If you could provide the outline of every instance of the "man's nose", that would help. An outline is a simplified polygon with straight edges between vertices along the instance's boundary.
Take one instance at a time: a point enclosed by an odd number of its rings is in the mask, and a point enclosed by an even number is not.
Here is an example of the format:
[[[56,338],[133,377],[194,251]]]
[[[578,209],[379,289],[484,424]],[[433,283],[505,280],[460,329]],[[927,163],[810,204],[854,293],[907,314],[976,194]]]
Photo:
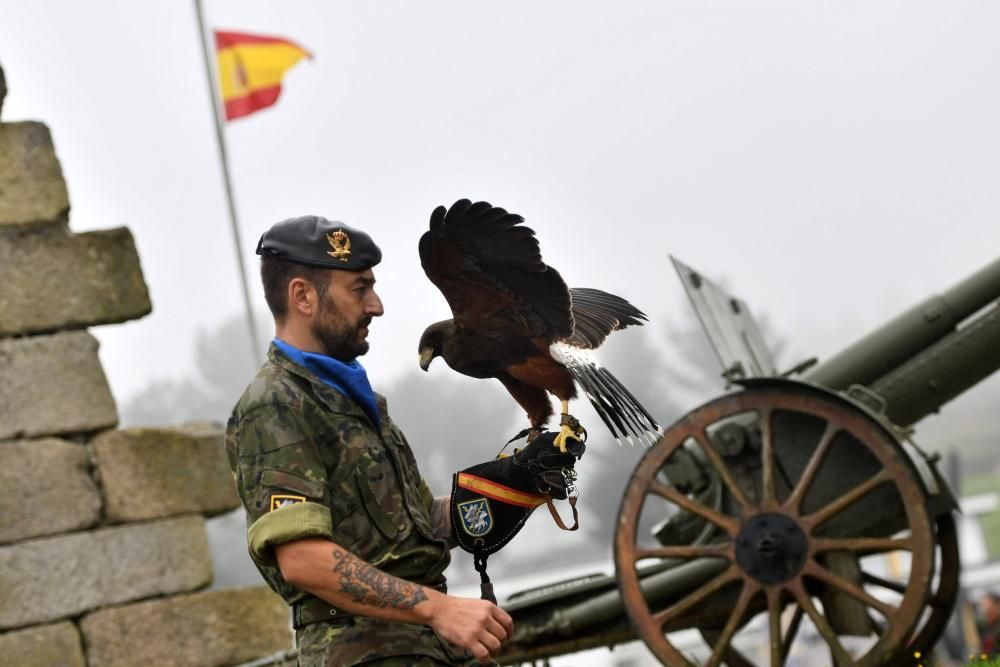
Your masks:
[[[366,304],[366,314],[375,317],[382,316],[384,313],[384,308],[381,299],[374,291]]]

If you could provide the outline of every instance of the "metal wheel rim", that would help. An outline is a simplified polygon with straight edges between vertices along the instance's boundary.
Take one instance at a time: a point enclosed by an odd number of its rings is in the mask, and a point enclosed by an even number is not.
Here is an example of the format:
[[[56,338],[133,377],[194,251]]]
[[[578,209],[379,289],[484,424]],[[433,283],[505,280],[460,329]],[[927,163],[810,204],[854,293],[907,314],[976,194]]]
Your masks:
[[[953,613],[960,589],[960,560],[956,521],[953,513],[949,512],[937,518],[935,531],[937,544],[941,547],[941,557],[938,565],[939,579],[935,589],[928,598],[927,604],[931,611],[929,617],[918,629],[908,645],[905,658],[910,659],[917,651],[925,657],[941,637]]]

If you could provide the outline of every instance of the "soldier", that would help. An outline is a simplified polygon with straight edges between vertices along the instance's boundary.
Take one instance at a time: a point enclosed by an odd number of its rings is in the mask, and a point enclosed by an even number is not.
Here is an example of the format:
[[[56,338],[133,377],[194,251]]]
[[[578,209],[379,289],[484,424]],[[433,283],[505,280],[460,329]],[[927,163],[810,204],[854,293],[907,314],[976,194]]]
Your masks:
[[[385,399],[374,392],[357,357],[368,351],[368,324],[383,313],[372,269],[382,259],[380,250],[365,232],[320,217],[308,216],[281,221],[263,234],[258,245],[265,298],[275,319],[276,334],[266,360],[236,405],[227,427],[226,447],[240,497],[247,513],[249,550],[265,581],[291,605],[301,666],[488,664],[512,632],[511,616],[491,602],[447,595],[444,574],[454,544],[449,496],[435,498],[421,476],[407,441],[388,415]]]

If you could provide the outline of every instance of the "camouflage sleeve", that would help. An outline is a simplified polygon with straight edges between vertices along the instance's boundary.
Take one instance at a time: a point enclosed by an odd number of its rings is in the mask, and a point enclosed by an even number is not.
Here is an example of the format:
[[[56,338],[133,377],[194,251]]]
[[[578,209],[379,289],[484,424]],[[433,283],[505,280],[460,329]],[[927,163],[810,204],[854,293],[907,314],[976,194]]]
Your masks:
[[[258,411],[244,419],[236,430],[237,467],[237,483],[240,495],[249,518],[248,541],[251,554],[260,564],[274,565],[273,545],[309,537],[324,537],[332,539],[332,526],[326,480],[327,473],[315,442],[291,412],[268,409]]]
[[[425,480],[421,477],[419,485],[419,494],[422,502],[429,511],[434,500],[434,497],[432,492]]]

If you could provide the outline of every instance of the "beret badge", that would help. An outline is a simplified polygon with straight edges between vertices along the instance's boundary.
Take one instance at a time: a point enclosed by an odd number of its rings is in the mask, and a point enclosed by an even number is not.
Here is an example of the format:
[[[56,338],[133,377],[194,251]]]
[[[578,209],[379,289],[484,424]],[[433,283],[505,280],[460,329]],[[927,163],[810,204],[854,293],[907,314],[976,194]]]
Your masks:
[[[327,254],[334,258],[347,263],[351,254],[351,244],[349,236],[342,230],[338,230],[327,234],[326,238],[332,249]]]

